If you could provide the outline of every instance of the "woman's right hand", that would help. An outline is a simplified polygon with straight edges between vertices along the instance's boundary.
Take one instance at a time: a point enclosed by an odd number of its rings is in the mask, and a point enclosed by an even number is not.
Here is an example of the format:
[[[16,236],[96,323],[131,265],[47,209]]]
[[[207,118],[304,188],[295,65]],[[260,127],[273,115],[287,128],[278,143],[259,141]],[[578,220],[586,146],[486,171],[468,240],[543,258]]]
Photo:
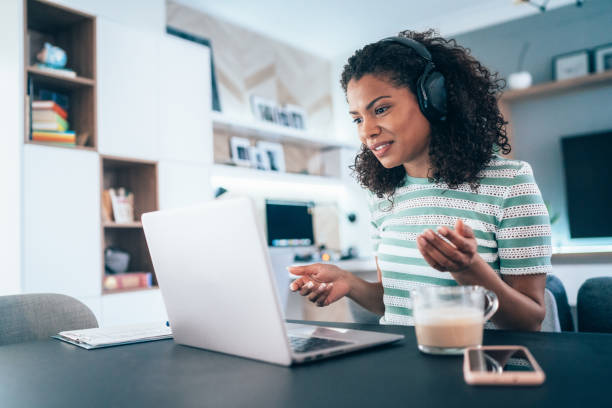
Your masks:
[[[288,267],[289,273],[302,276],[291,283],[290,288],[293,292],[299,291],[300,295],[307,296],[309,300],[319,306],[326,306],[334,302],[347,295],[350,291],[350,273],[332,264],[322,264],[321,263],[302,266]]]

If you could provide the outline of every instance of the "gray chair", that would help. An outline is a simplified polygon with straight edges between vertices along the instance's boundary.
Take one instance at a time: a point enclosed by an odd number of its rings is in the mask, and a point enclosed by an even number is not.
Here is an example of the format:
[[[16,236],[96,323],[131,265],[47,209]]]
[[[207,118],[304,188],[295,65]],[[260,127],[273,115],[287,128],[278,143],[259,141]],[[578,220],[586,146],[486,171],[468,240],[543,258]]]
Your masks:
[[[545,298],[546,314],[541,327],[541,332],[561,332],[560,320],[559,320],[557,304],[555,298],[553,294],[549,289],[545,288]]]
[[[562,331],[567,331],[574,332],[574,324],[566,292],[562,282],[556,275],[548,274],[546,280],[546,287],[554,296],[557,306],[557,310],[561,328]]]
[[[578,292],[577,301],[578,331],[583,332],[591,332],[612,333],[612,277],[598,277],[588,279],[582,284]]]
[[[0,345],[10,344],[49,338],[49,336],[56,334],[60,331],[99,327],[96,317],[86,305],[74,298],[59,294],[22,294],[18,295],[0,296]]]

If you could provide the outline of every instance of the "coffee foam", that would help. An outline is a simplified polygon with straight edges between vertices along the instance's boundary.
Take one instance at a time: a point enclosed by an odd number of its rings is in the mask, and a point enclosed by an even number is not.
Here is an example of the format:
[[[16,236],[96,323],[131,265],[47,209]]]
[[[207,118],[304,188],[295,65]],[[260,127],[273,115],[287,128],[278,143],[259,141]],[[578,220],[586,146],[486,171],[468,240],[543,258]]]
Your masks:
[[[483,314],[482,310],[476,308],[463,306],[450,306],[431,309],[419,310],[414,316],[416,324],[431,325],[455,325],[463,323],[483,323]]]

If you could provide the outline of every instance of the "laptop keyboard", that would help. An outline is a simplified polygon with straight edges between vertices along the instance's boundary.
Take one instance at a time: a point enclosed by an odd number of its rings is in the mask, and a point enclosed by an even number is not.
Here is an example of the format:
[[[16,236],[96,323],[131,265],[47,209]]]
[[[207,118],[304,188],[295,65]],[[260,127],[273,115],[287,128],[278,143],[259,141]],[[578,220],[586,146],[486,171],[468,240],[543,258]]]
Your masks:
[[[345,345],[352,344],[348,342],[340,341],[321,338],[313,337],[309,338],[297,337],[289,336],[290,343],[292,348],[294,352],[299,353],[304,353],[324,349]]]

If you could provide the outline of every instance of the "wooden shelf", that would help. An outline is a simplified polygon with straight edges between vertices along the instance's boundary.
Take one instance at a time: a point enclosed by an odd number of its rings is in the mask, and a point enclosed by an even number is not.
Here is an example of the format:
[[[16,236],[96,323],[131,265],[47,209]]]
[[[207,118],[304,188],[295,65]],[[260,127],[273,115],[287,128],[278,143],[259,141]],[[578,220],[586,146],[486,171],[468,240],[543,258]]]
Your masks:
[[[119,289],[115,289],[111,290],[103,289],[103,295],[119,294],[124,293],[137,292],[154,290],[158,290],[160,288],[156,285],[146,288],[139,288]]]
[[[504,92],[500,99],[503,102],[513,102],[518,100],[544,96],[559,93],[568,92],[577,89],[608,84],[612,84],[612,71],[605,71],[607,72],[593,74],[577,78],[540,84],[521,90],[509,90]]]
[[[39,84],[56,88],[65,89],[73,89],[85,86],[86,87],[92,87],[96,84],[94,79],[80,77],[71,77],[53,73],[48,71],[39,69],[35,67],[27,67],[27,73],[35,78]]]
[[[75,145],[75,146],[56,144],[58,143],[46,142],[36,141],[30,140],[26,140],[25,143],[27,144],[31,144],[49,146],[68,149],[73,149],[91,151],[96,151],[96,148],[89,146],[83,146]]]
[[[126,228],[142,228],[142,223],[140,222],[124,223],[104,222],[103,225],[104,228],[115,228],[119,229]]]
[[[355,148],[359,145],[330,140],[329,138],[316,135],[307,130],[298,129],[267,122],[228,116],[218,112],[212,112],[213,128],[231,131],[246,137],[257,137],[265,140],[292,143],[322,149]]]
[[[343,185],[341,180],[337,178],[312,175],[289,173],[284,172],[266,171],[243,167],[220,164],[214,164],[212,170],[211,177],[228,177],[247,180],[258,181],[278,182],[283,183],[295,183],[296,185],[307,184],[314,184],[324,186],[340,187]]]

